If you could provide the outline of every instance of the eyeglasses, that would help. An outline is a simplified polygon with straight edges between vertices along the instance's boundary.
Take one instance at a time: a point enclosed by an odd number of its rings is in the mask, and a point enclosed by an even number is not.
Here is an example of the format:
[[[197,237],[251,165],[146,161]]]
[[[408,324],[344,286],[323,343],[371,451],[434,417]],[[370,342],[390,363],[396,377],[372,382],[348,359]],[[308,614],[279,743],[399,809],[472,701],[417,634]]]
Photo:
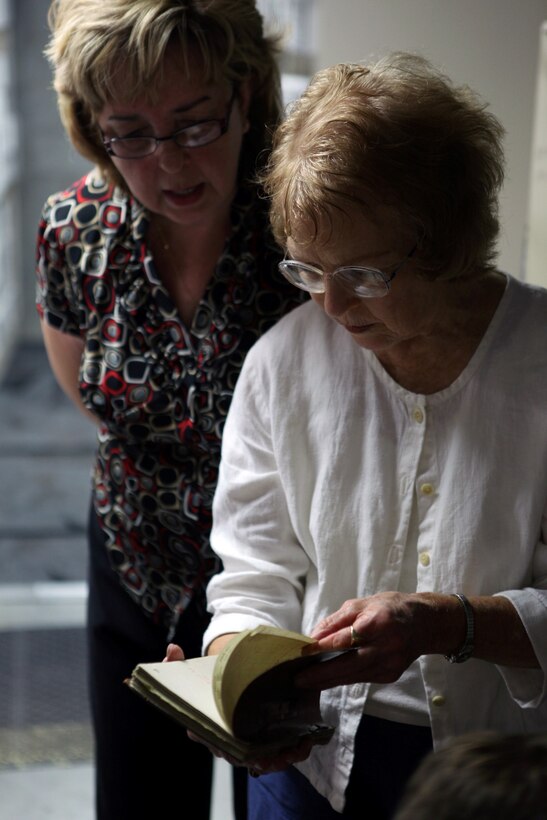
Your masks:
[[[235,88],[228,103],[225,117],[221,118],[198,121],[184,127],[165,137],[140,136],[118,137],[103,137],[103,143],[109,155],[125,159],[139,159],[153,154],[157,149],[160,143],[173,140],[177,146],[187,149],[202,147],[215,141],[225,134],[229,126],[229,122],[236,94]]]
[[[416,251],[417,245],[415,245],[399,265],[389,274],[372,267],[358,266],[342,266],[329,273],[313,266],[290,259],[286,259],[279,263],[279,269],[288,281],[297,287],[308,292],[320,294],[325,292],[325,279],[336,277],[337,281],[348,290],[361,298],[381,298],[388,295],[392,282],[396,275]]]

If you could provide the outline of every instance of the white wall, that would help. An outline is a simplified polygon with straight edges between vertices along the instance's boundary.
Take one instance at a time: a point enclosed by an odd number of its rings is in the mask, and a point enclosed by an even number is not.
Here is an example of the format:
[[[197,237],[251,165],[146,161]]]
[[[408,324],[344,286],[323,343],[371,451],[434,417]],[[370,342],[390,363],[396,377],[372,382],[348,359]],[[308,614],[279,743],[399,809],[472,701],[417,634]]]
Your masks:
[[[467,83],[480,93],[506,128],[507,177],[501,199],[502,232],[499,244],[499,265],[503,269],[523,278],[532,134],[540,28],[547,15],[547,0],[318,0],[317,68],[348,60],[366,60],[393,50],[403,50],[421,53],[443,69],[456,83]]]

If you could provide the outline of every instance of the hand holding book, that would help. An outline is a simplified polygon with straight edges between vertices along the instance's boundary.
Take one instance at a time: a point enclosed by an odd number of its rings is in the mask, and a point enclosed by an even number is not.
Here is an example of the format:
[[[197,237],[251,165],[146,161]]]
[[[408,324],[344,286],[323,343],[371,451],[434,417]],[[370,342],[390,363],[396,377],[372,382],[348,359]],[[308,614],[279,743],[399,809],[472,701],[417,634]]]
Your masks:
[[[170,647],[166,659],[174,662],[138,665],[127,682],[134,690],[189,729],[194,736],[233,762],[273,771],[307,757],[313,745],[328,742],[334,730],[322,721],[319,702],[320,691],[295,687],[294,679],[299,671],[322,660],[326,655],[310,652],[315,646],[314,640],[298,633],[271,627],[262,626],[236,634],[218,655],[182,661],[179,647]]]

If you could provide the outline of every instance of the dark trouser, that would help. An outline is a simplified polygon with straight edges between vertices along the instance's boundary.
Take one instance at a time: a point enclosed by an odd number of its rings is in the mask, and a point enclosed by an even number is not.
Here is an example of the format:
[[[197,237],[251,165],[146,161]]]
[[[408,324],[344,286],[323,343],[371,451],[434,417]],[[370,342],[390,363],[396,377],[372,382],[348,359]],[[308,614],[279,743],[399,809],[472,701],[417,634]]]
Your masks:
[[[212,768],[212,756],[204,746],[188,739],[185,730],[132,692],[123,682],[138,662],[159,661],[164,657],[167,642],[165,628],[154,625],[122,588],[109,564],[102,533],[92,511],[89,528],[90,566],[88,619],[90,695],[95,738],[97,820],[152,820],[156,818],[172,818],[178,820],[209,820]],[[191,604],[181,618],[174,641],[181,645],[188,658],[201,655],[201,639],[207,622]],[[237,820],[246,818],[245,803],[246,769],[233,770],[238,784],[235,790]]]
[[[249,804],[249,820],[338,820],[342,817],[354,820],[388,820],[393,817],[406,782],[420,761],[433,747],[429,728],[411,726],[378,719],[364,715],[361,721],[356,740],[356,755],[346,793],[346,807],[343,814],[334,811],[327,800],[319,794],[296,768],[291,767],[285,771],[249,780],[248,788]]]

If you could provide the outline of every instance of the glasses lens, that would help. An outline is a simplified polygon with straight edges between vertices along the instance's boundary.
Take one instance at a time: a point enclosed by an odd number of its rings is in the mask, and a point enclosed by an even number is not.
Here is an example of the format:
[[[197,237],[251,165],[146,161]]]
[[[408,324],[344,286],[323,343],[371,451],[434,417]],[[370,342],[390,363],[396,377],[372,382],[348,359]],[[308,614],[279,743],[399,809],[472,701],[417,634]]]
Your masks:
[[[153,153],[156,147],[156,142],[154,138],[140,137],[132,137],[130,138],[120,138],[112,139],[109,144],[110,149],[115,156],[122,158],[138,158]]]
[[[364,298],[368,298],[372,297],[376,298],[384,296],[389,292],[384,278],[378,269],[358,267],[358,268],[345,267],[338,270],[335,277],[350,290],[360,297]]]
[[[184,128],[177,132],[174,136],[175,143],[181,147],[191,148],[202,146],[211,143],[220,137],[223,132],[221,120],[210,120],[191,125]]]
[[[281,272],[291,283],[302,289],[312,293],[322,293],[324,289],[323,275],[313,269],[301,264],[289,260],[285,260],[278,265]]]

